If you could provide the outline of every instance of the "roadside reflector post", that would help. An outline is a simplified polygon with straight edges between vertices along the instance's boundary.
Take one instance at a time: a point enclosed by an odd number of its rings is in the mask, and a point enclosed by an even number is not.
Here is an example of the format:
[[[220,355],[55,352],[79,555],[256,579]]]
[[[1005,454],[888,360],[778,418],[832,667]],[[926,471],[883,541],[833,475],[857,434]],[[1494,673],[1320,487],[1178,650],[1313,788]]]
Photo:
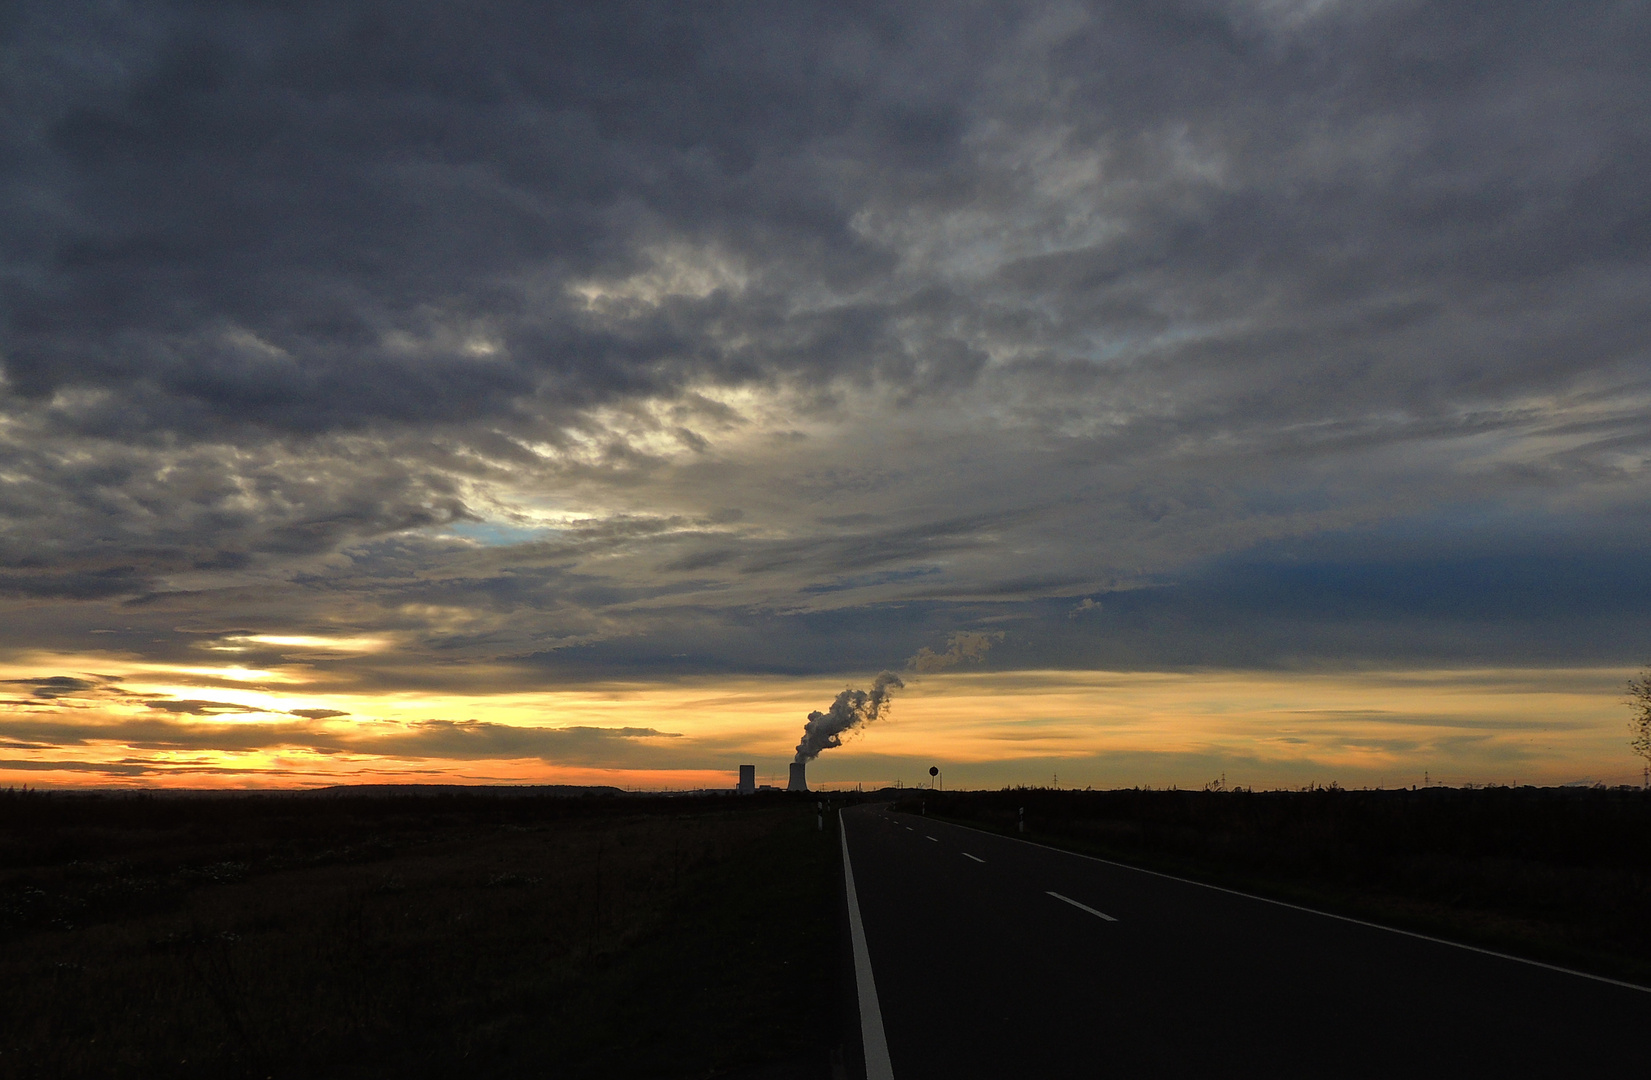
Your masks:
[[[1024,807],[1020,807],[1018,813],[1018,832],[1024,834],[1025,829],[1024,816]]]
[[[823,809],[824,805],[823,801],[817,801],[817,831],[823,832]]]

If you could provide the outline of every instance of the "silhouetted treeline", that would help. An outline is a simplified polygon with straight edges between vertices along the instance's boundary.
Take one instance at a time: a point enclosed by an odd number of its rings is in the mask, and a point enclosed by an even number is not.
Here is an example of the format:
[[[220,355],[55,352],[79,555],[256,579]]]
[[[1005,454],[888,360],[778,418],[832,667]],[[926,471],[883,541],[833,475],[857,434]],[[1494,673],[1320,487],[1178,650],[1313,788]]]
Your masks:
[[[1024,806],[1027,836],[1106,857],[1511,949],[1548,959],[1642,979],[1651,978],[1651,794],[1632,789],[1494,787],[1477,789],[1236,791],[1014,789],[994,792],[911,792],[901,805],[1011,833]]]

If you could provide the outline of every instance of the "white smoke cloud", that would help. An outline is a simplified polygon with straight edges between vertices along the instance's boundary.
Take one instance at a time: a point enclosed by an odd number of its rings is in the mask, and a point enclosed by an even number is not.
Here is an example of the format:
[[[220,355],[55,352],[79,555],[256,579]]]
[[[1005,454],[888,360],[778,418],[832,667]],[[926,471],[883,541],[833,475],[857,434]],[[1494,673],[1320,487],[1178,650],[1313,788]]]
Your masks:
[[[870,691],[846,689],[839,694],[827,711],[810,713],[794,759],[798,763],[805,763],[817,757],[823,750],[840,746],[847,732],[876,720],[888,707],[892,690],[904,687],[902,680],[892,672],[884,671],[877,676]]]
[[[1004,632],[957,631],[949,635],[945,651],[938,653],[925,646],[907,660],[908,666],[914,671],[925,673],[940,671],[967,661],[976,662],[982,660],[993,645],[1003,639]]]

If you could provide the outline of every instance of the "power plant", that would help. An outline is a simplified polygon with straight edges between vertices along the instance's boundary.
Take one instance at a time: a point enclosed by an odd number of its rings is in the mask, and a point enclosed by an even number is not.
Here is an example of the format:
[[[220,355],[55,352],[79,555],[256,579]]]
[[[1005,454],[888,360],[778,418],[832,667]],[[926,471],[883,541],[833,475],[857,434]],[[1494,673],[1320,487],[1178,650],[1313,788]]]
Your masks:
[[[756,765],[740,765],[735,793],[739,795],[754,794],[760,791],[773,791],[777,789],[765,784],[759,786],[756,781]],[[805,792],[809,791],[806,780],[806,763],[790,763],[789,783],[784,790]]]

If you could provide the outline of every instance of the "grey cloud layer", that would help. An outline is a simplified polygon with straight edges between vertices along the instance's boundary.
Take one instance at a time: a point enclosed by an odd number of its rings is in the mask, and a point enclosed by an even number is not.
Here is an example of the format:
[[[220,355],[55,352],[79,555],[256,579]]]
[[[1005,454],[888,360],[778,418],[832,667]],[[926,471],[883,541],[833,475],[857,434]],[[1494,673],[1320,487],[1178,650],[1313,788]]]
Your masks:
[[[395,655],[312,662],[342,686],[409,685],[484,658],[538,679],[631,671],[875,669],[971,633],[1006,633],[993,664],[1267,662],[1304,654],[1393,656],[1413,626],[1496,624],[1475,595],[1443,614],[1402,584],[1438,561],[1384,562],[1394,528],[1467,539],[1472,558],[1559,575],[1643,548],[1650,445],[1651,22],[1643,3],[1376,4],[1185,1],[1097,4],[372,5],[14,4],[0,39],[0,237],[0,591],[15,599],[4,647],[90,647],[177,661],[226,630],[390,633]],[[1547,655],[1552,620],[1590,620],[1586,649],[1651,649],[1607,604],[1576,614],[1574,595],[1516,575],[1527,605],[1478,646],[1497,657]],[[1349,537],[1313,580],[1289,576],[1284,538]],[[1390,582],[1372,613],[1325,614],[1373,578]],[[1264,573],[1230,555],[1252,549],[1282,561]],[[1281,627],[1273,637],[1232,633],[1252,616]]]

